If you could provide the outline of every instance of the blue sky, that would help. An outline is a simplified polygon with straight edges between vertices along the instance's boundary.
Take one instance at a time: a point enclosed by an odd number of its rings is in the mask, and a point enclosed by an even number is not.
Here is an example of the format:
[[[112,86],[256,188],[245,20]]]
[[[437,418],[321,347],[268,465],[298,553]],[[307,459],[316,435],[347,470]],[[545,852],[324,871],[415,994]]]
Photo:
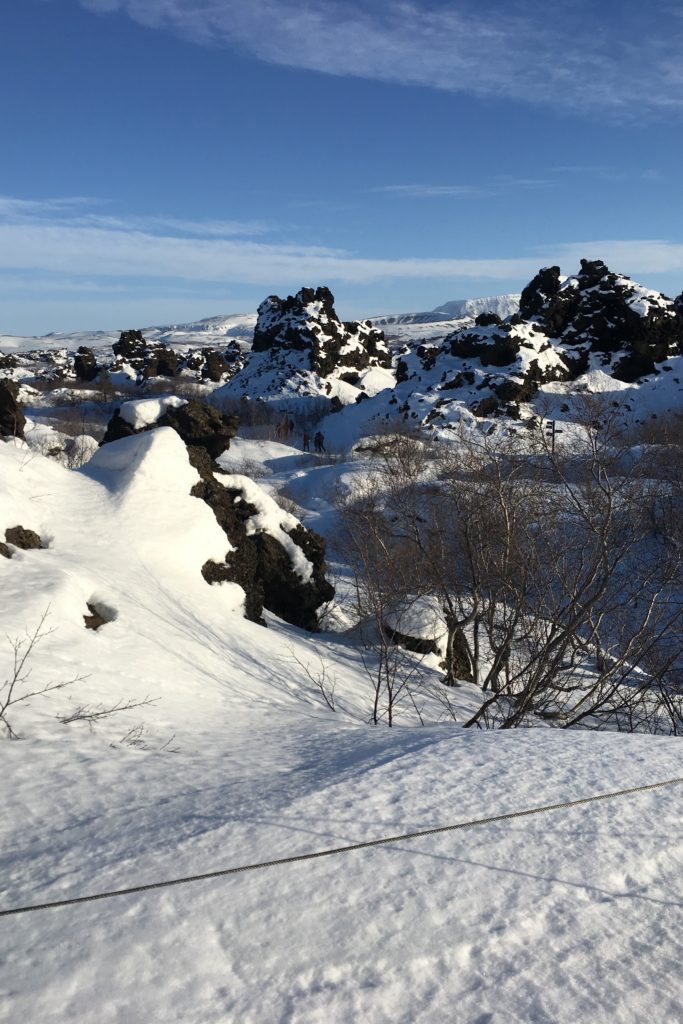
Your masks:
[[[465,2],[286,0],[4,0],[0,10],[0,334],[131,327],[254,309],[263,296],[326,282],[345,317],[430,308],[449,299],[519,290],[538,267],[553,262],[571,274],[582,256],[601,256],[615,269],[671,294],[683,289],[683,8],[676,2],[567,0],[561,6],[527,0]]]

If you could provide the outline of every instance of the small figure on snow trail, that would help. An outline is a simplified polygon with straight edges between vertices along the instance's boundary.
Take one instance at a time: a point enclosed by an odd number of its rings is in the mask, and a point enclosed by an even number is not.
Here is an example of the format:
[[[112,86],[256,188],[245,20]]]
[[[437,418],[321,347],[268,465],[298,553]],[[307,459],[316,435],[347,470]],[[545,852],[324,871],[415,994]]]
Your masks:
[[[324,436],[319,430],[314,437],[314,441],[315,451],[319,453],[325,452],[324,441]]]
[[[303,452],[310,452],[310,434],[306,431],[304,431],[303,436]]]

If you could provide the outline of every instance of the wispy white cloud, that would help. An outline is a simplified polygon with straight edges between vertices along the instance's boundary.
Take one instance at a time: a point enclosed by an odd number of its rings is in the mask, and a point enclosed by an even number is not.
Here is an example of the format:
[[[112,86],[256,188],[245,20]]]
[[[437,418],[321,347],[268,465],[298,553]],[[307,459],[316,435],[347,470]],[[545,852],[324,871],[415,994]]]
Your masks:
[[[432,184],[396,184],[378,187],[372,191],[380,193],[386,193],[405,198],[470,198],[489,195],[490,193],[482,186],[459,184],[442,185]]]
[[[520,189],[535,189],[555,186],[557,182],[547,179],[516,178],[501,176],[491,181],[480,184],[433,184],[425,183],[384,185],[373,189],[374,192],[391,194],[405,198],[431,199],[448,198],[467,198],[489,197]]]
[[[73,227],[77,226],[129,231],[134,229],[151,233],[173,232],[196,237],[211,237],[256,236],[266,234],[271,226],[261,221],[243,221],[228,219],[209,219],[199,220],[155,215],[119,217],[100,211],[109,204],[101,200],[87,197],[71,197],[40,199],[21,199],[9,196],[0,196],[0,222],[19,224],[34,223],[38,221],[55,224],[61,223]]]
[[[515,258],[492,256],[488,258],[368,258],[342,249],[308,245],[278,244],[237,237],[196,237],[168,229],[163,232],[141,229],[137,218],[117,220],[115,226],[104,223],[84,223],[77,208],[70,222],[61,208],[49,219],[42,203],[37,201],[33,217],[25,209],[20,220],[0,217],[0,271],[11,274],[60,274],[64,279],[105,280],[155,279],[161,281],[257,285],[270,289],[298,282],[340,282],[366,284],[382,280],[476,278],[506,280],[519,283],[531,277],[544,264],[560,262],[568,273],[574,271],[580,257],[600,257],[624,273],[635,274],[683,272],[683,244],[660,240],[606,240],[564,243]]]
[[[92,205],[94,201],[87,197],[70,197],[39,199],[25,199],[9,196],[0,195],[0,217],[18,220],[40,216],[54,217],[61,214],[70,215],[77,211]]]
[[[0,224],[0,269],[54,271],[64,273],[118,277],[178,278],[183,280],[238,282],[272,287],[285,280],[330,280],[365,283],[383,278],[412,278],[464,276],[516,277],[534,270],[538,261],[513,259],[472,260],[460,259],[368,259],[339,250],[312,246],[280,245],[233,239],[202,239],[91,227],[40,224]]]
[[[545,1],[528,0],[523,4],[491,0],[440,4],[423,0],[376,0],[371,4],[348,0],[122,0],[78,0],[85,9],[102,14],[122,12],[147,27],[171,30],[198,44],[234,46],[266,62],[332,74],[426,86],[484,97],[501,97],[633,119],[654,110],[671,114],[683,112],[683,23],[668,0],[650,0],[649,5],[623,4],[613,13],[591,0],[575,0],[562,6],[561,17],[552,15]]]

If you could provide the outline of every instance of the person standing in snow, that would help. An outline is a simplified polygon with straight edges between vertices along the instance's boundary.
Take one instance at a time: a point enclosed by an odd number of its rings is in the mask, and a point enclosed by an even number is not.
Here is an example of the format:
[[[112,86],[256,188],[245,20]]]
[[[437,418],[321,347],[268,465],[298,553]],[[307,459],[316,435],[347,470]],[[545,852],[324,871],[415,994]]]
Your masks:
[[[310,436],[308,432],[304,430],[303,437],[303,452],[310,452]]]
[[[315,451],[322,454],[325,450],[324,443],[324,436],[319,430],[314,437],[314,441]]]

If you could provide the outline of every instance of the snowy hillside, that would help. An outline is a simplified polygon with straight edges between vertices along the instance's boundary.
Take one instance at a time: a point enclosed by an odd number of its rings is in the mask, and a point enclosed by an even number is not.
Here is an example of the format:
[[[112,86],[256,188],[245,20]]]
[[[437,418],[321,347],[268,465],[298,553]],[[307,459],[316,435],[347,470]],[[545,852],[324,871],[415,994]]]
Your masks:
[[[35,1024],[348,1024],[577,1024],[672,1022],[680,1017],[681,753],[681,441],[676,429],[683,411],[683,305],[586,260],[573,278],[545,267],[520,296],[502,296],[496,309],[446,303],[444,320],[343,324],[326,287],[265,299],[258,314],[148,330],[54,338],[31,356],[23,338],[0,343],[0,761],[4,798],[0,829],[0,1019]],[[194,881],[190,877],[389,838],[383,845]],[[23,908],[182,880],[179,884],[21,913]],[[564,424],[556,435],[524,427],[551,418]],[[643,425],[663,431],[657,443],[644,440]]]
[[[395,730],[368,727],[369,685],[358,651],[337,634],[310,636],[271,617],[268,630],[243,619],[239,586],[207,586],[198,569],[207,558],[222,558],[227,540],[204,503],[188,495],[197,478],[175,433],[165,428],[108,445],[78,474],[12,444],[0,445],[2,527],[17,520],[41,536],[44,547],[1,558],[4,631],[21,639],[47,613],[45,636],[31,651],[31,686],[59,680],[72,685],[16,707],[12,722],[23,741],[0,744],[6,799],[1,829],[5,868],[1,909],[138,885],[608,792],[681,775],[677,739],[538,730],[493,734],[454,729],[431,698],[423,702],[424,728],[408,703]],[[683,865],[677,840],[678,794],[675,787],[297,865],[1,920],[2,977],[8,1020],[98,1022],[349,1021],[452,1021],[455,1003],[459,1019],[546,1022],[675,1020],[680,1002],[678,909],[671,895]],[[298,474],[297,496],[322,526],[336,476],[353,468],[324,467],[282,444],[234,441],[225,464],[260,463],[271,485]],[[148,699],[153,702],[107,717],[62,724],[57,718]],[[322,665],[334,690],[334,713],[316,684]],[[97,631],[83,627],[91,604],[108,619]],[[471,692],[462,689],[455,700],[463,713],[474,707]]]
[[[256,314],[237,314],[228,316],[219,316],[184,324],[146,327],[141,331],[149,341],[183,346],[223,343],[226,338],[251,339],[256,321]],[[87,331],[68,333],[56,332],[37,337],[23,337],[0,334],[0,351],[21,353],[37,350],[54,350],[65,349],[75,351],[81,346],[97,349],[109,348],[118,338],[121,331]]]
[[[506,295],[472,298],[451,301],[436,307],[433,312],[443,314],[446,318],[463,317],[475,317],[483,313],[494,313],[502,318],[512,315],[519,310],[520,294],[506,294]]]

